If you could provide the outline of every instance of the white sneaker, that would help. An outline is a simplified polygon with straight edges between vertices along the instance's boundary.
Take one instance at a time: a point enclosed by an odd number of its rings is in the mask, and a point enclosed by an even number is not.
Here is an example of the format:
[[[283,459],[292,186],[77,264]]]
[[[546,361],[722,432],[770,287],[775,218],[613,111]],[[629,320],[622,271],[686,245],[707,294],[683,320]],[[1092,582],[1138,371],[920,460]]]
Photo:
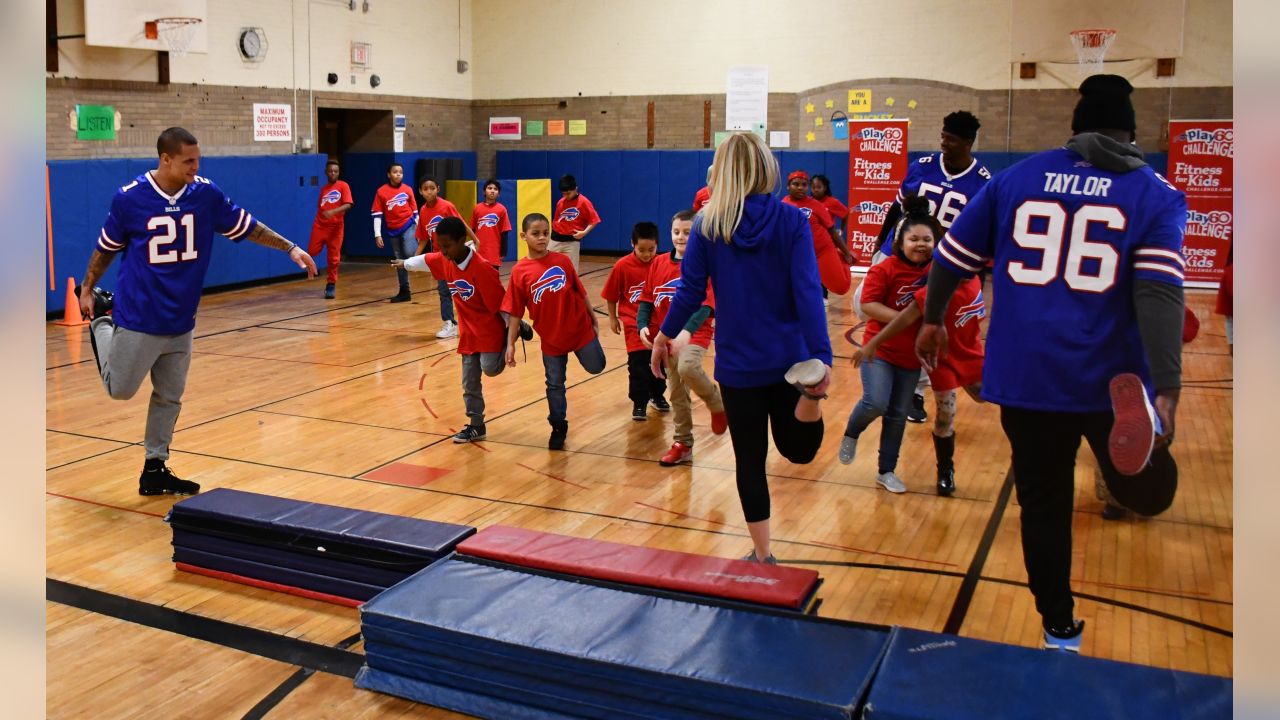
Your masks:
[[[855,457],[858,438],[855,437],[843,436],[841,442],[838,455],[839,462],[844,465],[848,465],[852,463]]]
[[[900,494],[906,492],[907,488],[901,479],[893,472],[886,472],[877,476],[877,483],[890,492]]]
[[[810,359],[791,366],[784,376],[785,381],[792,385],[810,387],[817,385],[826,377],[827,367],[820,359]]]
[[[457,337],[458,333],[458,329],[456,323],[452,321],[446,321],[440,330],[436,333],[435,337],[439,339],[447,339]]]

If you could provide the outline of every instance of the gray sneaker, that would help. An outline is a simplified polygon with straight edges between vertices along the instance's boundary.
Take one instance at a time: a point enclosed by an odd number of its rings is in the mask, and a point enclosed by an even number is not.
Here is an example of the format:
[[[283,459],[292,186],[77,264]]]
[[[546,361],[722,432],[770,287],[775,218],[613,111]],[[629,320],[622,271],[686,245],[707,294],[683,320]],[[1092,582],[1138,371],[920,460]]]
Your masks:
[[[847,436],[842,437],[838,455],[839,462],[844,465],[848,465],[852,463],[855,457],[858,438]]]
[[[757,558],[754,550],[749,554],[741,559],[744,561],[751,562],[761,562]],[[778,563],[776,557],[771,554],[762,562],[766,564],[777,565]]]
[[[904,483],[894,472],[890,471],[877,476],[877,482],[887,490],[893,493],[905,493],[907,489]]]

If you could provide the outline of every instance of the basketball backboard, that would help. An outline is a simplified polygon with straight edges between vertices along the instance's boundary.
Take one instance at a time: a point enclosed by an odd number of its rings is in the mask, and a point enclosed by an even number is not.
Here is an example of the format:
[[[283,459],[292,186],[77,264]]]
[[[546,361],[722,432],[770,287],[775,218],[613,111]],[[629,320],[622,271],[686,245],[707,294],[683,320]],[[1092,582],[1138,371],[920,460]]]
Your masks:
[[[166,17],[192,17],[202,20],[195,27],[188,52],[208,53],[208,21],[207,0],[84,0],[85,24],[85,41],[87,45],[93,45],[159,51],[168,49],[160,38],[148,38],[145,30],[147,22]]]
[[[1182,57],[1185,16],[1185,0],[1012,0],[1011,62],[1073,63],[1078,60],[1068,35],[1072,30],[1110,27],[1118,32],[1106,56],[1108,62],[1141,59]]]

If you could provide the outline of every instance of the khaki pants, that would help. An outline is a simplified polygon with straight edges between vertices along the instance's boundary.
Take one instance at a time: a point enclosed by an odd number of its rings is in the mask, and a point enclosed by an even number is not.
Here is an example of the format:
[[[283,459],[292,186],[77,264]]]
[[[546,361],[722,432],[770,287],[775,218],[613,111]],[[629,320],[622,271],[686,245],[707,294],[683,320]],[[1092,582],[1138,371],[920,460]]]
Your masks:
[[[579,270],[580,264],[579,260],[581,241],[565,242],[551,240],[548,244],[548,250],[566,255],[569,257],[575,270]]]
[[[725,409],[719,389],[703,369],[703,359],[707,349],[690,343],[677,357],[669,357],[667,361],[667,370],[670,400],[672,406],[675,429],[674,440],[689,447],[693,446],[693,425],[689,390],[692,389],[703,401],[711,412],[721,412]]]

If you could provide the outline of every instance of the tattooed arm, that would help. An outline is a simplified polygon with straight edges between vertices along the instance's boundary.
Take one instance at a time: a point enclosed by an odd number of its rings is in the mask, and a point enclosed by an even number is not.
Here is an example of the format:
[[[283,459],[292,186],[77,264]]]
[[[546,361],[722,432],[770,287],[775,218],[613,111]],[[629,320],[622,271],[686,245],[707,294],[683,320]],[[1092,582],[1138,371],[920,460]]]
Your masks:
[[[94,302],[92,294],[93,289],[113,260],[117,253],[104,253],[100,250],[95,250],[90,259],[89,264],[82,282],[79,300],[82,317],[88,319],[92,317]]]
[[[246,238],[250,241],[263,246],[284,251],[288,253],[291,260],[301,268],[307,271],[309,278],[315,277],[317,272],[314,260],[299,246],[286,239],[260,221]]]

